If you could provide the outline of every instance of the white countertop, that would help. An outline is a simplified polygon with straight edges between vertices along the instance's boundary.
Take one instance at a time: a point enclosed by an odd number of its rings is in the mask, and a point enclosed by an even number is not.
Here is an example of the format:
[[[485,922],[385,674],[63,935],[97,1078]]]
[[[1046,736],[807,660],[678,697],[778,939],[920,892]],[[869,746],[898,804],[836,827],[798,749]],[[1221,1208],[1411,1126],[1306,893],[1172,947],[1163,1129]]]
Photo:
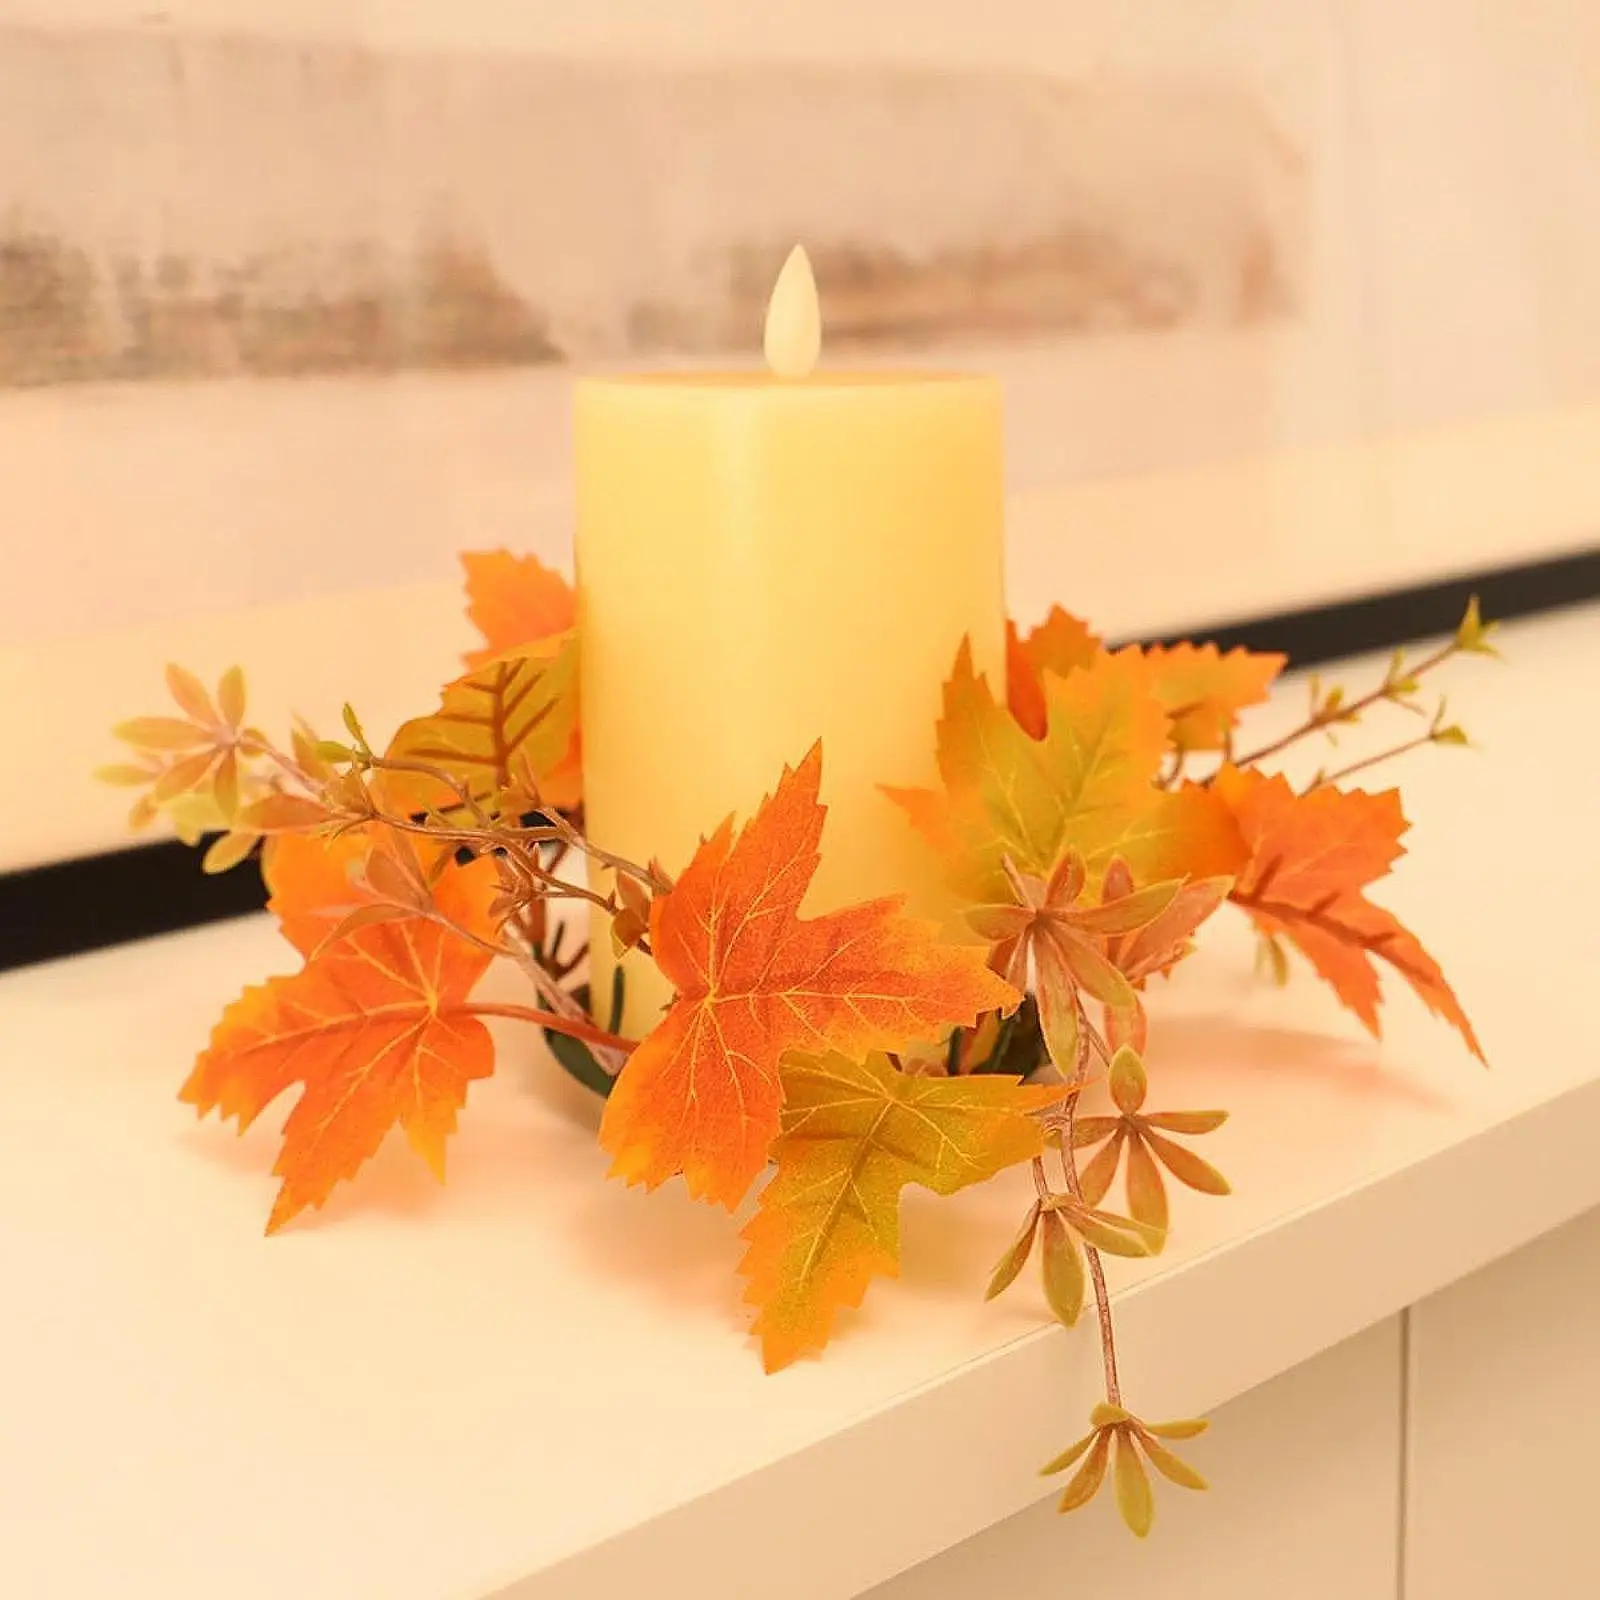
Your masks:
[[[951,1201],[909,1199],[903,1282],[878,1284],[822,1360],[764,1377],[740,1316],[735,1221],[667,1191],[649,1197],[606,1181],[574,1091],[527,1034],[508,1031],[501,1075],[473,1090],[442,1190],[405,1151],[390,1148],[316,1220],[264,1241],[276,1115],[243,1138],[178,1106],[175,1091],[217,1012],[241,984],[293,964],[268,921],[253,919],[0,978],[0,1283],[0,1593],[138,1600],[470,1600],[623,1594],[821,1600],[855,1593],[1039,1498],[1038,1464],[1080,1431],[1098,1376],[1093,1334],[1049,1328],[1031,1282],[985,1306],[981,1285],[1028,1201],[1025,1171]],[[1249,937],[1232,915],[1153,1007],[1152,1105],[1231,1107],[1234,1119],[1204,1147],[1235,1183],[1230,1201],[1179,1195],[1168,1253],[1117,1276],[1124,1377],[1133,1403],[1154,1417],[1207,1410],[1600,1202],[1600,1034],[1590,993],[1600,944],[1580,901],[1600,866],[1593,825],[1600,752],[1573,712],[1600,703],[1600,610],[1592,608],[1506,630],[1507,667],[1467,660],[1454,669],[1452,703],[1484,752],[1425,751],[1399,768],[1417,830],[1386,896],[1441,961],[1475,1021],[1494,1068],[1486,1073],[1394,983],[1385,1044],[1372,1045],[1303,970],[1282,993],[1251,982]]]

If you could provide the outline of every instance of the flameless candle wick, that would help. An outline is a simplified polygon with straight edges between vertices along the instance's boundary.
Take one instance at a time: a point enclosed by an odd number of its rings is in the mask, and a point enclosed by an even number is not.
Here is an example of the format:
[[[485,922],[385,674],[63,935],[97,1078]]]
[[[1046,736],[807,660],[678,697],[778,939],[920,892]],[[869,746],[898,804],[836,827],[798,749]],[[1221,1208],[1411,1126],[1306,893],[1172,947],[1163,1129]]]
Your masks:
[[[785,379],[803,379],[812,373],[820,353],[821,325],[819,301],[811,264],[803,246],[795,245],[774,283],[766,314],[763,343],[767,365],[774,376]]]

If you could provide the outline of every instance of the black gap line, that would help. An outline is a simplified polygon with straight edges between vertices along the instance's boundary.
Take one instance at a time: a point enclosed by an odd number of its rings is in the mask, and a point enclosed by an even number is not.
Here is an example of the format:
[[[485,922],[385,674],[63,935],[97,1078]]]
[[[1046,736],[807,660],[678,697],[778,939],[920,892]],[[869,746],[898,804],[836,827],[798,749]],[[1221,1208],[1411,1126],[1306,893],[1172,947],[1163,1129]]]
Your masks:
[[[1477,595],[1484,619],[1507,621],[1586,603],[1600,597],[1600,546],[1583,551],[1534,563],[1487,569],[1404,588],[1371,593],[1246,621],[1198,625],[1159,639],[1137,641],[1142,643],[1213,642],[1224,650],[1239,646],[1255,651],[1277,651],[1288,655],[1291,668],[1307,668],[1455,631],[1471,596]]]

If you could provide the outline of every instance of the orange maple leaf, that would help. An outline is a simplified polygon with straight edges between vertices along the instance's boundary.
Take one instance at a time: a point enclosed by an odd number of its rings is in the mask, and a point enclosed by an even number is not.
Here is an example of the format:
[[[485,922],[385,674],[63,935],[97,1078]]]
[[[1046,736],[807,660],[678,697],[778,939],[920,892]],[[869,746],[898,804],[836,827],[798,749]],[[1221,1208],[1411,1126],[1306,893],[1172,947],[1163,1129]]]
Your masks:
[[[267,909],[278,917],[281,933],[304,956],[310,957],[347,917],[381,902],[362,881],[363,869],[375,849],[412,853],[419,872],[435,876],[431,897],[438,911],[485,939],[496,930],[486,910],[496,892],[500,878],[491,859],[485,856],[465,865],[438,863],[440,855],[453,855],[452,845],[400,833],[378,822],[333,835],[285,834],[270,838],[263,849],[262,872],[269,894]]]
[[[266,1226],[270,1235],[307,1206],[320,1207],[339,1181],[351,1178],[396,1125],[442,1182],[446,1145],[471,1080],[489,1077],[494,1065],[493,1041],[467,999],[493,957],[443,925],[416,917],[361,927],[332,944],[299,972],[247,988],[224,1012],[179,1096],[203,1115],[212,1110],[236,1119],[241,1132],[276,1098],[297,1083],[303,1090],[284,1126],[284,1140],[273,1171],[283,1181]]]
[[[1144,654],[1151,667],[1154,692],[1171,719],[1169,738],[1174,748],[1185,751],[1222,750],[1242,708],[1264,702],[1288,658],[1282,654],[1250,652],[1238,647],[1222,654],[1214,643],[1195,645],[1184,641],[1170,647],[1152,645]]]
[[[1043,737],[1034,739],[1007,708],[997,705],[984,677],[974,672],[970,652],[964,645],[944,692],[944,712],[935,732],[943,791],[887,790],[941,857],[954,889],[975,901],[1002,901],[1009,896],[1002,862],[1043,877],[1071,850],[1081,857],[1094,888],[1113,858],[1121,856],[1141,883],[1184,877],[1232,876],[1245,857],[1229,807],[1200,785],[1165,791],[1155,783],[1167,749],[1167,717],[1154,692],[1150,668],[1137,649],[1094,653],[1089,663],[1060,676],[1050,672],[1041,681],[1047,720]]]
[[[1033,739],[1042,739],[1046,733],[1047,713],[1043,681],[1045,672],[1060,676],[1093,663],[1102,642],[1086,624],[1058,606],[1053,606],[1044,621],[1023,637],[1014,623],[1007,622],[1007,699],[1012,715]]]
[[[699,849],[670,893],[655,898],[650,919],[653,956],[677,992],[662,1021],[634,1050],[606,1104],[599,1141],[614,1158],[612,1174],[652,1187],[681,1171],[691,1196],[736,1206],[763,1165],[780,1122],[780,1059],[789,1049],[857,1056],[930,1040],[954,1025],[971,1025],[982,1011],[1013,1008],[1021,997],[986,967],[981,949],[939,944],[937,926],[902,916],[899,898],[873,901],[804,921],[797,912],[815,871],[825,808],[817,802],[822,761],[819,744],[793,772],[786,769],[776,791],[735,837],[731,816]]]
[[[1483,1060],[1483,1050],[1458,1000],[1435,961],[1392,913],[1366,900],[1363,890],[1386,872],[1403,850],[1400,840],[1407,826],[1397,792],[1342,791],[1326,785],[1298,795],[1283,777],[1226,766],[1217,773],[1214,788],[1234,812],[1251,856],[1229,895],[1266,934],[1288,936],[1374,1036],[1380,1036],[1380,987],[1374,957],[1390,964],[1432,1011],[1456,1027],[1474,1055]]]
[[[825,1345],[836,1311],[859,1305],[872,1278],[899,1274],[899,1192],[913,1182],[945,1196],[1043,1152],[1046,1132],[1034,1115],[1066,1097],[1066,1085],[1026,1086],[1014,1078],[993,1074],[947,1077],[910,1076],[879,1055],[857,1062],[832,1054],[823,1058],[791,1057],[783,1063],[782,1133],[773,1149],[777,1170],[761,1192],[757,1211],[742,1233],[749,1247],[739,1269],[748,1282],[745,1300],[759,1310],[753,1326],[769,1372]]]
[[[485,639],[484,648],[466,654],[465,665],[474,669],[505,653],[558,637],[576,626],[576,595],[569,583],[530,554],[519,556],[503,550],[462,553],[468,617]]]

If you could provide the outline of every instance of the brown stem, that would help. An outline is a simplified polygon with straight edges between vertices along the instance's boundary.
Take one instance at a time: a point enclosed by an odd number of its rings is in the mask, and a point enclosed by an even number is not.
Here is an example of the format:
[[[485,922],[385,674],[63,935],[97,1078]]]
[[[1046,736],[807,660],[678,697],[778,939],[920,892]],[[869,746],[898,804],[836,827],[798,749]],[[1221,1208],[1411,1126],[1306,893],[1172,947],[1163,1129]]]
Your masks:
[[[270,760],[311,796],[320,794],[321,785],[301,768],[293,759],[280,751],[268,741],[249,739],[238,741],[238,749],[242,754],[263,756]]]
[[[584,1007],[562,984],[562,979],[572,971],[572,963],[559,972],[547,967],[537,952],[513,938],[502,953],[510,956],[527,975],[545,1002],[554,1011],[573,1024],[590,1027]],[[621,1069],[634,1044],[606,1033],[601,1039],[592,1041],[596,1058],[613,1075]],[[574,1033],[574,1037],[587,1038],[588,1034]]]
[[[1048,1206],[1053,1198],[1048,1184],[1043,1157],[1038,1155],[1032,1159],[1032,1171],[1038,1199],[1042,1205]]]
[[[456,796],[459,804],[469,812],[483,830],[492,831],[494,827],[493,820],[474,797],[469,787],[443,769],[430,764],[372,754],[363,758],[363,764],[374,770],[407,773],[427,777],[450,789]]]
[[[624,1058],[634,1047],[633,1042],[599,1027],[583,1017],[570,1017],[510,1003],[472,1002],[464,1008],[467,1014],[524,1021],[583,1041],[597,1048],[616,1053]]]
[[[497,826],[472,795],[469,788],[446,771],[430,764],[373,755],[364,758],[364,764],[374,769],[410,773],[433,779],[451,790],[480,826],[462,842],[481,842],[492,848],[506,848],[526,842],[555,842],[580,851],[602,865],[635,879],[654,893],[667,892],[672,884],[658,873],[592,843],[557,812],[550,813],[551,826],[518,831]],[[574,884],[565,884],[561,897],[586,899],[609,910],[613,908],[606,898]],[[530,864],[532,874],[545,882],[555,882],[550,870],[535,862]],[[461,837],[458,831],[424,827],[420,829],[437,837]]]
[[[553,820],[555,836],[573,849],[579,850],[601,865],[633,878],[653,894],[670,892],[672,882],[650,867],[640,865],[626,858],[595,845],[578,832],[567,820],[556,813]]]
[[[1267,757],[1274,755],[1299,740],[1326,727],[1349,721],[1378,702],[1394,697],[1394,679],[1391,669],[1378,688],[1354,700],[1340,705],[1331,711],[1317,711],[1289,733],[1245,755],[1236,757],[1233,764],[1242,767],[1252,765]],[[1438,666],[1457,652],[1456,641],[1452,639],[1430,656],[1408,669],[1407,676],[1415,679]],[[1209,777],[1202,782],[1211,782]]]
[[[498,849],[517,852],[517,866],[540,894],[553,899],[580,900],[614,914],[616,907],[612,900],[580,884],[557,878],[538,863],[527,858],[520,850],[528,835],[516,836],[505,830],[441,827],[375,808],[369,813],[341,812],[347,820],[379,822],[400,832],[429,838],[442,843],[453,843],[486,852]]]
[[[583,885],[554,877],[536,865],[521,864],[527,872],[533,891],[546,899],[580,901],[592,905],[614,916],[618,908],[614,900]]]
[[[561,1015],[575,1019],[585,1017],[585,1012],[580,1003],[562,987],[557,976],[549,970],[528,947],[513,939],[500,952],[514,961],[528,976],[546,1004]]]
[[[1092,1027],[1079,999],[1078,1045],[1065,1128],[1060,1151],[1062,1164],[1069,1191],[1080,1204],[1085,1204],[1077,1168],[1076,1139],[1077,1103],[1088,1074]],[[1103,1364],[1106,1398],[1109,1404],[1120,1406],[1122,1402],[1109,1295],[1100,1253],[1092,1244],[1082,1241],[1094,1293]]]
[[[1321,774],[1308,788],[1307,792],[1339,781],[1381,763],[1435,742],[1435,735],[1430,732],[1368,757],[1349,764],[1330,773]]]
[[[496,957],[510,960],[522,968],[553,1012],[571,1019],[580,1019],[586,1016],[582,1006],[560,986],[559,982],[527,948],[516,940],[502,944],[485,938],[441,912],[433,911],[428,917],[475,946]]]
[[[1108,1043],[1082,1009],[1080,1000],[1080,1034],[1086,1039],[1105,1066],[1109,1066],[1113,1054]]]
[[[483,937],[470,928],[451,919],[442,912],[428,912],[429,919],[447,928],[476,947],[494,956],[510,960],[522,968],[553,1013],[575,1023],[580,1022],[588,1026],[586,1013],[580,1003],[562,987],[557,976],[546,968],[530,948],[515,938],[503,944]]]
[[[387,812],[374,804],[365,810],[348,807],[333,809],[333,814],[345,823],[358,824],[378,822],[399,832],[428,837],[440,843],[451,843],[477,849],[501,844],[501,836],[475,828],[441,826],[425,821],[418,822],[409,816]]]

